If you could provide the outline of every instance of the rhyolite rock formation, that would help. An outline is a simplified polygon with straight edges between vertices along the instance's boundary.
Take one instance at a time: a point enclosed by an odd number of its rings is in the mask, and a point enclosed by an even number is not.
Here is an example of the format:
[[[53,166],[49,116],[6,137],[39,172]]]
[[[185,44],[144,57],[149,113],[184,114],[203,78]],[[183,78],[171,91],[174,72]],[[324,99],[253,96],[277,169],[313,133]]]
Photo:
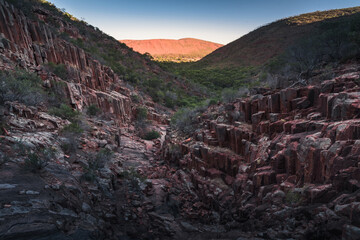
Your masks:
[[[21,10],[15,8],[6,1],[0,0],[0,69],[5,70],[17,67],[24,68],[32,72],[36,72],[51,88],[51,81],[54,80],[64,82],[67,86],[67,93],[71,103],[76,109],[81,110],[86,106],[94,104],[104,110],[117,116],[117,120],[124,123],[129,122],[132,118],[132,113],[130,95],[131,91],[124,86],[124,82],[117,76],[111,68],[102,64],[81,48],[59,37],[59,34],[54,32],[52,25],[47,24],[43,21],[36,21],[25,16]],[[56,19],[59,28],[57,30],[61,33],[65,33],[74,38],[82,38],[78,29],[67,22],[60,19]],[[48,72],[45,65],[50,62],[56,64],[65,64],[67,75],[67,79],[62,79]],[[34,12],[39,20],[46,20],[50,13],[40,8]],[[163,117],[156,116],[156,112],[150,109],[149,113],[149,117],[163,121]],[[152,71],[158,71],[156,68]]]
[[[130,102],[126,94],[126,89],[122,89],[119,78],[110,68],[101,64],[96,60],[92,59],[84,50],[58,37],[50,28],[50,26],[39,21],[35,21],[28,18],[19,10],[11,6],[6,2],[2,0],[0,3],[0,50],[1,56],[0,63],[1,69],[12,69],[16,66],[28,69],[30,71],[36,71],[45,80],[52,79],[43,69],[44,64],[51,62],[58,64],[65,64],[71,82],[67,82],[69,95],[72,104],[78,109],[82,109],[85,105],[95,104],[117,115],[124,121],[130,117]],[[75,30],[71,29],[71,26],[63,26],[64,31],[68,30],[76,34]],[[47,15],[43,12],[37,12],[41,14]]]
[[[90,104],[98,105],[106,116],[91,117],[84,115],[82,121],[87,128],[76,136],[66,136],[62,132],[70,121],[49,114],[47,106],[26,106],[17,102],[6,102],[0,109],[0,118],[7,124],[1,126],[0,145],[0,239],[235,239],[359,239],[360,233],[360,117],[359,66],[337,73],[339,77],[311,86],[268,91],[263,89],[257,94],[226,104],[211,106],[198,119],[196,131],[190,136],[184,136],[166,125],[168,116],[163,116],[152,101],[147,100],[148,119],[161,134],[161,139],[146,141],[136,136],[136,125],[132,122],[136,117],[138,104],[131,101],[132,90],[125,87],[123,81],[108,67],[101,64],[80,48],[57,36],[46,23],[30,19],[5,1],[0,0],[0,70],[10,70],[19,67],[38,74],[46,87],[51,87],[54,81],[64,82],[67,87],[67,95],[72,107],[81,111]],[[23,154],[25,146],[31,153],[43,148],[52,148],[56,153],[44,168],[36,172],[28,171],[24,166],[29,156]],[[49,72],[44,65],[49,62],[66,65],[69,79],[62,79]],[[94,169],[92,161],[102,150],[109,150],[114,154]],[[61,20],[58,28],[71,36],[79,37],[79,30]],[[47,20],[46,10],[38,9],[34,12],[39,19]]]
[[[274,239],[354,239],[359,238],[359,211],[358,207],[360,196],[360,118],[360,92],[359,71],[354,71],[317,85],[298,88],[289,88],[250,96],[225,105],[212,106],[199,117],[198,128],[192,136],[182,137],[175,131],[169,131],[162,154],[169,163],[187,171],[201,204],[199,209],[183,210],[189,216],[202,213],[209,217],[215,211],[219,213],[217,221],[226,225],[231,229],[240,229],[244,231],[263,232],[258,236]],[[342,208],[349,209],[346,213],[342,212]]]

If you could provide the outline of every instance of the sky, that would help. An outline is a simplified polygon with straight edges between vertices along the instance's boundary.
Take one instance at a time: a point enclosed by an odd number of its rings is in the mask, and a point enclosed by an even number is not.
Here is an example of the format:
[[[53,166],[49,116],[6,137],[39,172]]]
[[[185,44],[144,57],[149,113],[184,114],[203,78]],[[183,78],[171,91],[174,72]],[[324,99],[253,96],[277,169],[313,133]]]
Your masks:
[[[59,8],[65,10],[79,19],[84,20],[90,24],[119,40],[130,39],[177,39],[191,37],[224,44],[234,41],[243,35],[261,26],[279,19],[309,12],[349,7],[360,6],[360,0],[49,0]]]

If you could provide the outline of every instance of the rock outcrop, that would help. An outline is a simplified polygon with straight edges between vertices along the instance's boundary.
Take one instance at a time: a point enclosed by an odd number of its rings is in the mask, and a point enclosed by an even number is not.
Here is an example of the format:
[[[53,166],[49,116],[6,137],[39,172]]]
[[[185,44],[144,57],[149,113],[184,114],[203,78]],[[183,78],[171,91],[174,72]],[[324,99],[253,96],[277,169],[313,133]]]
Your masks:
[[[360,177],[359,132],[360,94],[359,72],[352,72],[322,83],[321,85],[298,88],[289,88],[278,91],[271,91],[235,101],[226,105],[212,106],[199,117],[198,128],[193,135],[185,140],[169,130],[162,155],[169,163],[187,171],[199,199],[194,205],[199,201],[206,205],[198,209],[208,213],[216,210],[220,215],[219,222],[235,221],[233,228],[240,228],[247,231],[265,231],[266,236],[272,239],[285,238],[305,238],[313,236],[335,239],[347,236],[348,224],[355,228],[360,227],[354,219],[338,213],[340,196],[345,197],[348,204],[357,204],[359,199]],[[315,227],[307,226],[302,220],[292,217],[299,211],[309,212],[308,221]],[[274,225],[277,220],[294,223],[281,223],[281,227]],[[339,221],[339,225],[333,226],[334,222]],[[331,236],[331,230],[338,233]],[[319,224],[325,228],[319,230]]]
[[[6,1],[0,0],[0,52],[1,56],[0,61],[0,69],[12,69],[19,67],[36,72],[42,77],[44,81],[55,79],[59,81],[64,81],[67,85],[68,95],[74,107],[80,110],[91,104],[96,104],[104,110],[116,115],[120,121],[125,122],[131,120],[131,101],[129,98],[129,90],[123,87],[123,83],[111,68],[101,64],[82,49],[65,40],[61,39],[51,28],[51,26],[40,21],[27,18],[22,12],[10,5]],[[44,65],[50,62],[57,64],[64,64],[68,73],[68,79],[60,79],[50,74],[44,69]],[[62,26],[61,31],[76,34],[74,30],[64,22],[59,20],[59,22]],[[44,20],[48,17],[46,12],[38,11],[37,14],[42,15]]]

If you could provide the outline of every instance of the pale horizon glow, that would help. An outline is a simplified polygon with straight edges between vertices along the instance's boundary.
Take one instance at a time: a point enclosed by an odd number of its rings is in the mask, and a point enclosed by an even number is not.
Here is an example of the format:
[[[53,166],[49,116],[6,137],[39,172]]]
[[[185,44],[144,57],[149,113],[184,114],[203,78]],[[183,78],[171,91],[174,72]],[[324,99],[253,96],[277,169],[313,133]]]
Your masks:
[[[356,0],[317,0],[316,2],[312,0],[293,1],[285,0],[254,0],[250,1],[240,0],[184,0],[180,1],[162,0],[106,0],[102,1],[94,0],[49,0],[61,9],[63,8],[68,12],[78,18],[83,19],[90,24],[118,40],[174,39],[189,38],[195,38],[218,43],[226,44],[235,40],[253,30],[261,26],[280,19],[309,12],[358,6],[360,2]]]

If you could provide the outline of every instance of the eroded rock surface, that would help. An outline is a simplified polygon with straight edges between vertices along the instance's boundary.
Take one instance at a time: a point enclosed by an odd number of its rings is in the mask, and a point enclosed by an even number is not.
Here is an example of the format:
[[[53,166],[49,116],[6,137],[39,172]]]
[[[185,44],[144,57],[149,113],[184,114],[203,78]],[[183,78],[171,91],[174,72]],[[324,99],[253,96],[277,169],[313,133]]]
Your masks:
[[[110,68],[101,64],[80,48],[54,34],[46,23],[31,20],[4,0],[0,0],[0,69],[10,70],[19,67],[38,74],[49,88],[53,82],[65,82],[68,96],[73,107],[81,111],[92,103],[109,115],[102,117],[83,116],[85,131],[75,136],[65,136],[62,131],[71,122],[50,114],[46,106],[28,107],[17,102],[7,102],[0,108],[1,116],[7,123],[0,138],[0,239],[225,239],[359,239],[360,220],[360,118],[360,101],[359,72],[352,71],[318,85],[264,92],[224,105],[212,106],[198,118],[198,127],[192,136],[184,136],[167,126],[167,117],[158,112],[154,103],[147,102],[148,119],[161,134],[161,138],[153,141],[142,140],[136,134],[136,127],[132,121],[136,118],[136,104],[130,98],[131,92]],[[53,149],[56,153],[40,171],[29,171],[25,164],[31,154],[43,148]],[[65,64],[70,79],[62,79],[48,72],[43,65],[49,62]],[[76,38],[80,36],[78,30],[59,20],[59,30]],[[94,157],[105,149],[114,155],[94,166]],[[46,22],[47,13],[38,8],[38,18]]]
[[[174,174],[186,173],[190,182],[191,190],[196,197],[191,200],[193,208],[183,207],[182,213],[190,218],[200,215],[204,222],[226,226],[226,230],[235,229],[253,233],[260,238],[281,239],[350,239],[360,237],[356,232],[359,223],[349,215],[339,214],[341,207],[339,202],[340,198],[350,204],[356,204],[360,197],[359,132],[359,73],[354,71],[318,85],[299,88],[290,88],[238,100],[225,106],[213,106],[200,116],[198,127],[193,136],[184,138],[175,131],[169,131],[162,154],[168,163],[178,169]]]

